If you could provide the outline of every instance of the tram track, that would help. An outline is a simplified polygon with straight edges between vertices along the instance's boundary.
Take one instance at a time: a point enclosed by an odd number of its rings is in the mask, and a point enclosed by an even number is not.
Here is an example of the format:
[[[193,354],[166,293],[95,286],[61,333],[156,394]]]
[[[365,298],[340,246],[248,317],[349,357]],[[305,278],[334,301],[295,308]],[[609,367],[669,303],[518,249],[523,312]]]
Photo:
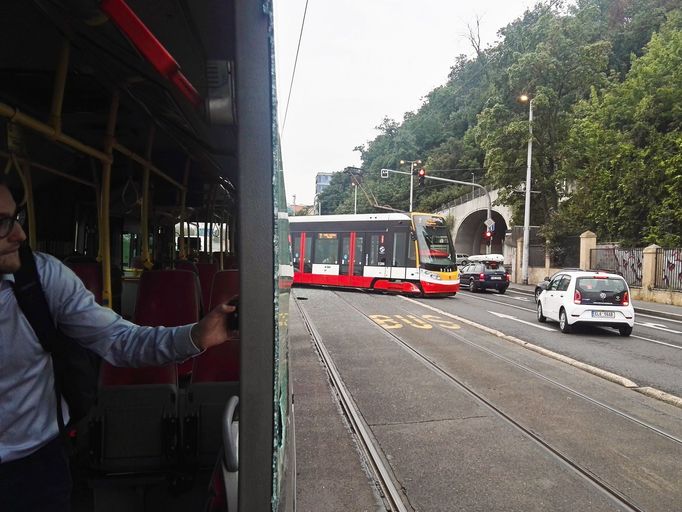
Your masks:
[[[327,371],[331,384],[336,392],[345,415],[356,437],[359,446],[374,476],[375,483],[381,495],[385,502],[386,510],[392,512],[406,512],[413,511],[414,507],[405,502],[406,498],[398,488],[384,459],[369,429],[364,421],[358,408],[355,404],[342,379],[318,331],[305,309],[297,298],[295,302],[305,325],[311,335],[315,347],[318,352]]]
[[[419,360],[454,384],[475,400],[533,442],[562,465],[590,484],[625,510],[634,511],[644,511],[637,503],[608,482],[558,448],[498,406],[475,389],[388,329],[383,329],[388,336]],[[436,326],[439,330],[456,339],[501,360],[548,382],[573,396],[597,406],[630,422],[639,428],[643,428],[673,443],[682,445],[682,439],[634,417],[555,380],[476,343],[452,331]],[[333,292],[336,297],[369,321],[374,323],[372,319],[359,308],[337,292]],[[398,308],[408,314],[414,312],[402,307]]]

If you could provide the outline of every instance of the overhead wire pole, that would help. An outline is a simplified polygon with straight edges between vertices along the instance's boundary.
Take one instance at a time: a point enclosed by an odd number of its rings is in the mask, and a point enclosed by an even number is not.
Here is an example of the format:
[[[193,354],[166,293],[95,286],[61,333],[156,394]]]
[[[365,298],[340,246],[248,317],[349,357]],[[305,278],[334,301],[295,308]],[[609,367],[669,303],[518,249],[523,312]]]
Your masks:
[[[533,118],[533,104],[534,98],[530,98],[526,95],[522,95],[520,101],[528,101],[529,105],[529,115],[528,119],[529,127],[529,135],[527,149],[527,164],[525,188],[524,217],[523,245],[522,262],[522,284],[528,284],[529,249],[530,229],[530,210],[531,188],[532,154],[533,130],[532,132]]]
[[[423,162],[420,160],[410,161],[400,160],[401,165],[408,163],[410,164],[410,172],[405,174],[410,174],[410,189],[409,210],[410,214],[413,210],[413,200],[414,180],[413,178],[415,174],[415,164],[419,165]],[[396,172],[398,171],[393,171]]]

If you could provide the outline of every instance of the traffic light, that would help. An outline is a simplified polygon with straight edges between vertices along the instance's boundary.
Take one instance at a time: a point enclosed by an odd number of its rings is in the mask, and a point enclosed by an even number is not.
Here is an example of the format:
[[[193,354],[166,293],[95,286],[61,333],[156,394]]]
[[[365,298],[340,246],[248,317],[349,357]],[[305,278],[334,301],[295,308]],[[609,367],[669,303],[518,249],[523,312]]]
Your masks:
[[[484,238],[488,245],[490,245],[492,238],[492,232],[488,230],[484,232]]]
[[[418,172],[418,183],[419,187],[424,187],[425,183],[425,178],[426,172],[424,168],[420,168]]]

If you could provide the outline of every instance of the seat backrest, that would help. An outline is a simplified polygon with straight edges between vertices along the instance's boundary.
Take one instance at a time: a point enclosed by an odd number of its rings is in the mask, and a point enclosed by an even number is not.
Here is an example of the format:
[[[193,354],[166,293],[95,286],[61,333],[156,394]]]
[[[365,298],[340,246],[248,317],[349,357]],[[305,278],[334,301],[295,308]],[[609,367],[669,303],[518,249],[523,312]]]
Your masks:
[[[94,296],[97,303],[102,305],[102,290],[103,286],[102,269],[101,264],[97,262],[82,262],[68,261],[64,263],[83,281],[84,285]]]
[[[198,269],[197,264],[192,261],[186,260],[177,260],[173,263],[176,270],[188,270],[198,274]]]
[[[239,340],[231,340],[231,341],[212,347],[193,359],[193,367],[191,380],[192,384],[206,382],[237,382],[240,378],[239,364],[240,350],[240,344]]]
[[[219,269],[218,263],[198,262],[196,265],[198,272],[203,304],[205,308],[204,313],[210,311],[210,297],[212,284],[214,276],[218,271]]]
[[[200,315],[200,298],[196,274],[186,270],[176,270],[153,270],[144,272],[140,280],[133,322],[140,325],[173,327],[198,322]]]
[[[210,295],[209,303],[209,310],[211,310],[221,303],[225,302],[235,296],[239,296],[239,271],[236,269],[230,269],[216,272],[213,278]]]
[[[100,369],[100,386],[104,387],[109,386],[143,385],[156,384],[170,384],[175,385],[177,382],[177,366],[173,364],[158,367],[136,368],[127,368],[115,367],[104,361]]]

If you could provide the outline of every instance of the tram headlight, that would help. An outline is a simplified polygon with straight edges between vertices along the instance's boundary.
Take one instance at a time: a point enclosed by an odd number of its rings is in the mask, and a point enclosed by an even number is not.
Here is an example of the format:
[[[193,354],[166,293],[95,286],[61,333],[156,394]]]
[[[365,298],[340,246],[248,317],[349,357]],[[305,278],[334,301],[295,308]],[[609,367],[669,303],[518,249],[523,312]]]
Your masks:
[[[426,271],[424,271],[425,276],[435,280],[441,280],[441,275],[438,273]]]

